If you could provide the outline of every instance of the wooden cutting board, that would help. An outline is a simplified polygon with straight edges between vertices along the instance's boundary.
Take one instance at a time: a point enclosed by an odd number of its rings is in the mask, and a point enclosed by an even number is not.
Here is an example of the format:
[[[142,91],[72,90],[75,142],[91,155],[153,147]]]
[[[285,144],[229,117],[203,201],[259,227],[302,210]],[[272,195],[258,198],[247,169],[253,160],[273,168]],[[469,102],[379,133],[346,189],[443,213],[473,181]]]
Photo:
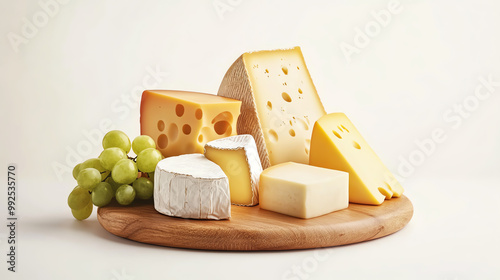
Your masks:
[[[230,220],[215,221],[211,220],[196,220],[171,217],[158,213],[150,202],[123,207],[116,204],[98,209],[98,220],[105,229],[115,235],[140,242],[171,247],[213,250],[249,251],[262,250],[285,250],[327,247],[361,242],[378,238],[391,234],[403,228],[410,220],[413,214],[413,205],[407,197],[389,199],[379,206],[352,204],[346,209],[311,219],[300,219],[261,209],[258,205],[254,207],[232,206],[232,216]]]

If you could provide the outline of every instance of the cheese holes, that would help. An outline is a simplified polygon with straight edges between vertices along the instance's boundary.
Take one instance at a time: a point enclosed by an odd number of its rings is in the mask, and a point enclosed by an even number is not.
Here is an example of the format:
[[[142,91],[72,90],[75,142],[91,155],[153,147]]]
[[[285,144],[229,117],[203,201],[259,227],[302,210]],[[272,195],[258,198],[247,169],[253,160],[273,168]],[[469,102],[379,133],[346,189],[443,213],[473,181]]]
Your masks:
[[[343,130],[341,126],[337,126],[338,129],[342,132],[343,132]]]
[[[203,135],[204,134],[200,134],[198,137],[198,139],[197,139],[199,143],[202,143],[204,138]]]
[[[226,111],[217,115],[210,123],[214,124],[214,128],[215,132],[219,135],[230,136],[232,133],[232,129],[231,124],[233,121],[233,116],[230,112]]]
[[[177,139],[179,131],[178,127],[175,123],[171,123],[168,128],[167,135],[168,133],[168,137],[171,141],[175,141]]]
[[[159,131],[163,131],[165,128],[165,123],[161,120],[159,120],[157,124],[158,129]]]
[[[353,147],[357,149],[361,149],[360,145],[358,145],[360,144],[355,141],[353,141]]]
[[[393,191],[387,190],[389,189],[383,187],[379,187],[378,190],[382,195],[384,195],[386,199],[388,199],[392,198],[393,193],[391,192]]]
[[[203,116],[203,111],[201,109],[197,109],[195,113],[195,115],[196,119],[201,120]]]
[[[298,88],[299,95],[300,94],[304,93],[303,92],[301,88]]]
[[[215,132],[219,135],[223,135],[227,136],[231,135],[232,131],[232,128],[229,122],[225,121],[219,121],[214,124],[214,128]]]
[[[265,69],[265,73],[269,73],[269,70],[267,69]]]
[[[294,129],[290,129],[289,132],[290,136],[295,137],[296,134]]]
[[[278,140],[278,135],[275,130],[271,129],[268,132],[270,141],[275,142],[279,141]]]
[[[386,182],[384,182],[387,188],[391,191],[393,191],[391,186]]]
[[[282,93],[282,98],[287,102],[291,102],[292,100],[289,94],[285,92]]]
[[[168,145],[168,139],[166,135],[165,134],[161,134],[158,138],[157,140],[157,144],[160,149],[165,149]]]
[[[268,100],[266,107],[268,110],[272,110],[272,103],[269,101]]]
[[[176,114],[178,117],[182,117],[184,113],[184,106],[182,104],[178,104],[177,106],[176,104],[175,112],[176,110]]]
[[[284,67],[283,65],[282,70],[285,75],[288,75],[288,68],[285,66]]]
[[[184,126],[183,124],[182,130],[184,134],[189,135],[191,132],[191,126],[187,124],[185,124]]]
[[[305,148],[305,151],[306,155],[309,155],[309,149],[307,148]]]
[[[334,131],[332,131],[335,136],[340,139],[342,139],[341,135],[337,132],[333,130]]]
[[[345,126],[341,125],[341,127],[349,133],[350,132]]]
[[[228,111],[224,111],[212,119],[211,123],[213,124],[220,121],[225,121],[229,123],[231,123],[233,122],[233,118],[232,114]]]

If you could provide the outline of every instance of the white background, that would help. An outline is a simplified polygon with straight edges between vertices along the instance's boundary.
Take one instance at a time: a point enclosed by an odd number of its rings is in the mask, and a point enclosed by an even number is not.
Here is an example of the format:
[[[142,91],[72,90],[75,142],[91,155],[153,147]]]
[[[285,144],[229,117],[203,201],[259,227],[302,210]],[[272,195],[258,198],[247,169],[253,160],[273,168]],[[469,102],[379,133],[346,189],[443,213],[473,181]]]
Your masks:
[[[0,49],[1,135],[0,218],[6,222],[6,170],[9,163],[16,163],[18,170],[18,273],[7,272],[7,227],[0,226],[0,279],[397,279],[500,279],[500,175],[500,85],[500,6],[497,1],[401,1],[385,27],[376,23],[374,13],[387,8],[390,1],[242,1],[238,0],[172,1],[39,1],[49,4],[49,15],[37,1],[5,1],[0,2]],[[94,214],[84,222],[74,221],[66,204],[67,195],[76,184],[70,173],[76,157],[96,157],[100,152],[100,125],[105,122],[133,137],[139,134],[139,103],[135,96],[148,86],[215,93],[226,70],[238,56],[247,51],[300,46],[327,112],[343,111],[348,115],[389,168],[401,177],[407,195],[414,204],[415,214],[408,226],[396,234],[374,241],[329,249],[282,252],[233,253],[174,249],[140,244],[113,236],[100,227]],[[443,131],[445,139],[423,157],[416,142],[430,138],[435,129]],[[483,86],[480,92],[489,96],[479,100],[474,94],[482,78],[497,81],[487,92]],[[466,102],[467,116],[458,118],[453,107]],[[367,26],[371,35],[364,45],[355,41]],[[340,47],[348,45],[358,50],[347,56]],[[305,273],[301,276],[290,273],[295,265]],[[154,79],[149,72],[162,72]],[[402,167],[407,160],[411,166]]]

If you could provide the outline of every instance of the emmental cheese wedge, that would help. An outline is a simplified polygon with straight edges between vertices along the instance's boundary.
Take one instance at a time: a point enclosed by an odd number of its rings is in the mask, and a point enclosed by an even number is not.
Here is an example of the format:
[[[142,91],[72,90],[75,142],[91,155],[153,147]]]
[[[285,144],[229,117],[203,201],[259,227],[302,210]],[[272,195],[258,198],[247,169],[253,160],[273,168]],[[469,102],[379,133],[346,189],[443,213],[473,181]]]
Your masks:
[[[154,206],[157,211],[165,215],[184,218],[201,219],[229,219],[231,216],[231,207],[229,191],[229,182],[227,177],[219,166],[206,158],[201,154],[188,154],[166,158],[159,162],[155,170],[154,187]]]
[[[157,149],[161,151],[164,157],[174,156],[191,153],[203,153],[205,144],[210,141],[236,134],[236,122],[240,113],[241,101],[210,94],[192,92],[165,90],[145,90],[142,96],[140,114],[141,134],[151,136],[157,144]]]
[[[265,170],[261,173],[260,184],[260,208],[304,219],[320,216],[335,211],[348,208],[348,191],[349,175],[345,172],[296,163],[289,162],[273,166]]]
[[[401,196],[404,190],[394,176],[382,162],[344,113],[332,113],[324,116],[317,121],[314,126],[311,144],[310,164],[316,166],[334,169],[344,171],[349,173],[349,200],[354,203],[378,205],[382,204],[385,199]]]
[[[236,205],[251,206],[258,204],[259,198],[259,178],[262,171],[262,168],[255,142],[251,135],[238,135],[219,139],[209,142],[205,146],[205,156],[210,160],[214,162],[220,166],[229,179],[231,202]]]
[[[236,60],[225,75],[218,91],[218,95],[243,101],[237,129],[238,134],[250,134],[255,138],[263,169],[267,168],[272,165],[290,161],[307,164],[309,160],[310,139],[314,122],[320,117],[326,114],[323,106],[319,98],[299,47],[291,49],[245,53]]]

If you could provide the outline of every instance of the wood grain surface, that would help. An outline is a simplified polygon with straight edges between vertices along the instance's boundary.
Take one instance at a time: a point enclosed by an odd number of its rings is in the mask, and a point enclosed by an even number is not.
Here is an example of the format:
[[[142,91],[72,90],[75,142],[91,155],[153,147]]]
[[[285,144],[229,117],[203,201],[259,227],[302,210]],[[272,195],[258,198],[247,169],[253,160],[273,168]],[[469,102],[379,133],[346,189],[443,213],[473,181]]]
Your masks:
[[[106,230],[115,235],[139,242],[171,247],[212,250],[249,251],[264,250],[285,250],[327,247],[349,244],[375,239],[391,234],[403,228],[410,220],[413,214],[413,205],[407,197],[389,199],[379,206],[352,204],[346,209],[311,219],[300,219],[261,209],[258,205],[254,207],[232,206],[232,216],[230,220],[217,221],[213,220],[196,220],[171,217],[159,213],[154,209],[152,202],[125,206],[114,205],[98,208],[98,219],[100,223]]]

